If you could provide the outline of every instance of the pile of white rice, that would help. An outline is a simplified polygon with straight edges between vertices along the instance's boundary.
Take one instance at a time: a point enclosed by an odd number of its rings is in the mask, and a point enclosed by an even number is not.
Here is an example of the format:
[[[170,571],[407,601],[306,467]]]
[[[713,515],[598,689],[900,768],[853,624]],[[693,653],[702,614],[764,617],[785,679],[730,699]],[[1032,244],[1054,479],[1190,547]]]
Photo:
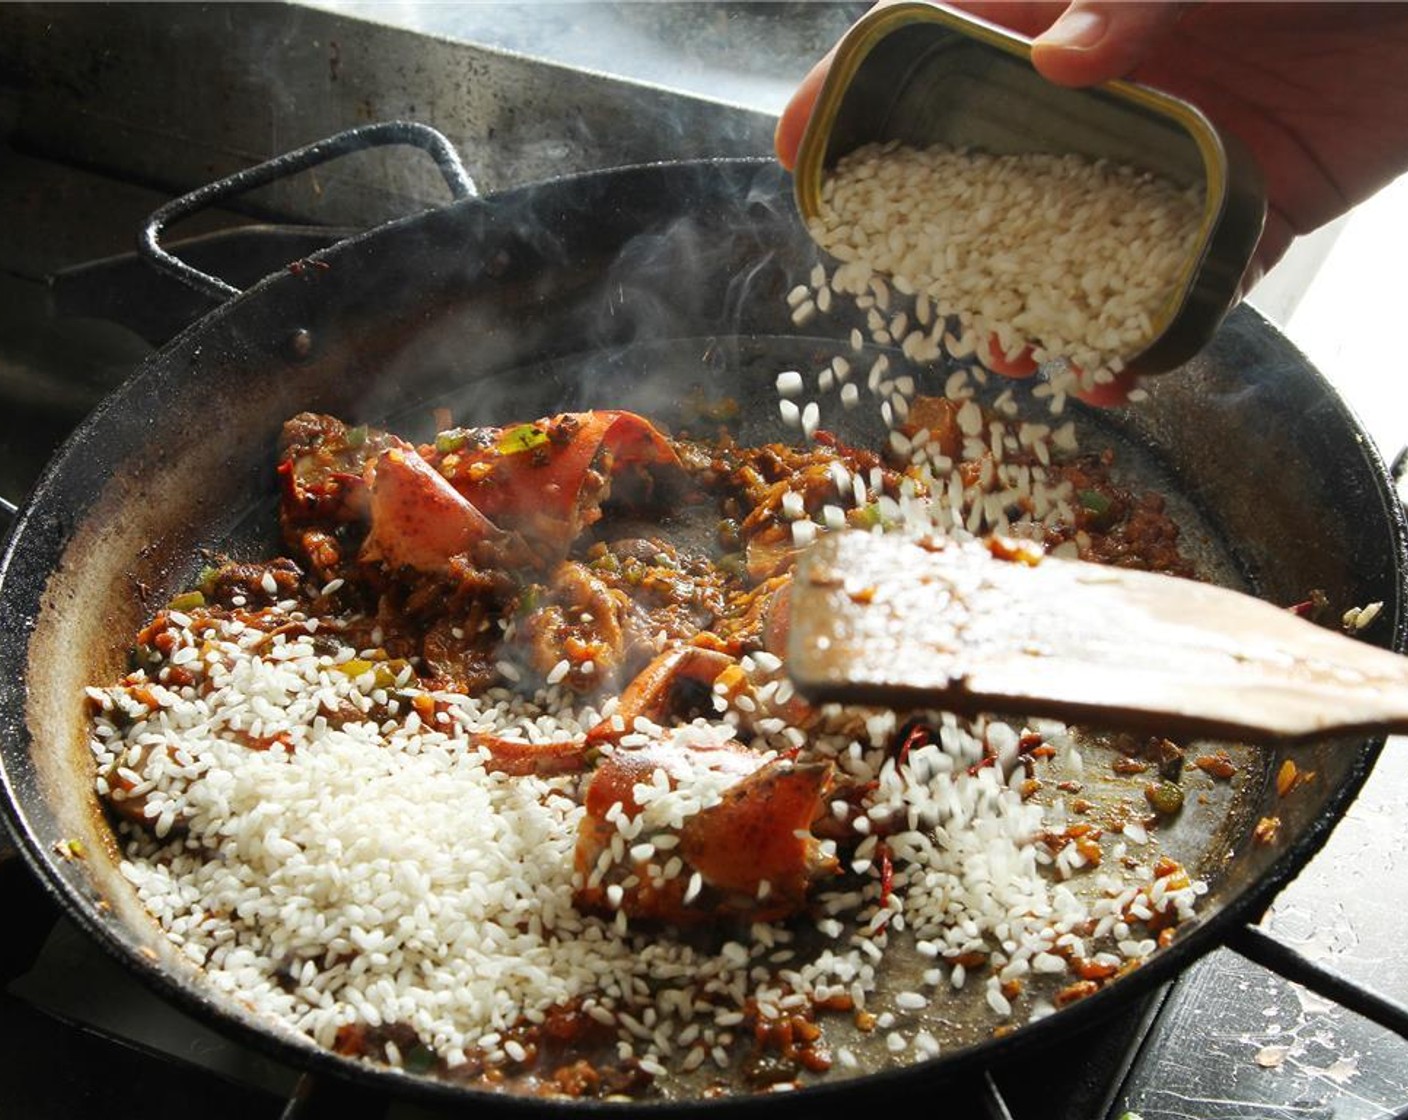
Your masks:
[[[1062,800],[1044,807],[1021,796],[1015,729],[938,718],[942,741],[894,758],[895,715],[828,709],[825,728],[804,732],[774,714],[790,688],[773,657],[744,660],[752,682],[746,716],[720,697],[718,719],[667,729],[641,722],[616,750],[656,740],[714,744],[749,725],[756,750],[791,751],[800,738],[846,773],[878,784],[872,807],[855,823],[854,879],[822,892],[803,926],[755,925],[708,951],[573,908],[573,851],[582,814],[576,777],[511,777],[491,772],[471,736],[484,729],[538,743],[571,738],[614,709],[585,709],[554,685],[527,699],[498,689],[478,698],[436,693],[447,709],[430,726],[413,709],[419,690],[407,673],[388,693],[373,671],[347,672],[358,651],[317,652],[313,637],[174,613],[170,653],[126,684],[88,690],[95,710],[92,743],[106,797],[142,797],[151,827],[125,826],[124,873],[168,937],[217,988],[329,1046],[343,1025],[406,1024],[437,1057],[457,1066],[471,1053],[509,1071],[530,1056],[508,1033],[572,999],[617,1033],[617,1055],[661,1077],[716,1074],[736,1062],[750,1000],[766,1020],[841,994],[876,1016],[890,1060],[903,1063],[939,1050],[930,1022],[977,983],[997,1024],[1051,1011],[1050,991],[1031,981],[1070,982],[1069,957],[1113,966],[1143,959],[1156,947],[1140,916],[1190,914],[1200,883],[1172,890],[1139,855],[1148,839],[1133,820],[1096,870],[1069,844],[1054,852],[1037,839],[1068,822]],[[930,963],[897,991],[886,980],[886,955],[903,943]],[[892,895],[883,898],[873,825],[888,821],[895,870]],[[1079,752],[1050,728],[1061,748],[1050,773],[1080,775]],[[974,950],[990,954],[991,972],[971,978],[954,958]],[[714,774],[701,792],[679,789],[678,804],[705,805],[719,792]],[[616,818],[625,850],[642,841],[641,820]],[[663,790],[643,782],[638,799],[659,817]],[[967,772],[984,754],[984,738],[1006,765]],[[327,714],[350,705],[365,715],[334,726]],[[1019,1007],[1002,993],[1010,981],[1029,982]],[[301,621],[293,602],[284,602],[270,623]],[[844,1044],[834,1054],[841,1071],[858,1066],[855,1054]],[[173,665],[194,678],[178,688],[162,683]],[[387,1042],[384,1060],[400,1065],[407,1056]]]
[[[800,324],[816,312],[829,312],[838,293],[861,301],[872,341],[902,347],[907,356],[931,360],[945,352],[958,359],[986,352],[989,336],[997,336],[1002,353],[1014,358],[1030,344],[1037,363],[1063,358],[1078,367],[1087,387],[1108,379],[1153,338],[1154,324],[1190,262],[1203,207],[1202,193],[1125,166],[1080,157],[1031,154],[1001,156],[937,146],[918,149],[893,143],[866,146],[842,159],[823,183],[819,215],[808,225],[811,236],[838,264],[827,282],[793,295],[794,317]]]

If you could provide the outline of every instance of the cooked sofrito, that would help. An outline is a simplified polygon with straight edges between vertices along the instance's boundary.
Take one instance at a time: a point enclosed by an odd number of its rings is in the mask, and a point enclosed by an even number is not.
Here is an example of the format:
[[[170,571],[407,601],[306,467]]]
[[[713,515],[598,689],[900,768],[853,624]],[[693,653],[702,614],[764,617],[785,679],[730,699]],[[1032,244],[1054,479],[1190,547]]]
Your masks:
[[[842,528],[890,531],[981,484],[992,463],[962,458],[966,403],[919,397],[911,407],[905,447],[932,446],[959,482],[939,486],[912,454],[877,454],[818,431],[806,446],[738,444],[725,430],[675,434],[624,410],[572,413],[500,427],[448,427],[423,444],[313,413],[287,421],[276,466],[285,557],[215,562],[136,636],[130,673],[89,693],[99,790],[118,819],[127,876],[169,939],[222,991],[339,1052],[484,1086],[562,1096],[680,1096],[762,1089],[857,1070],[862,1046],[897,1064],[934,1054],[951,1001],[979,1000],[990,1032],[1051,1012],[1143,961],[1190,913],[1203,886],[1155,848],[1145,829],[1176,809],[1131,775],[1126,797],[1097,823],[1064,799],[1082,786],[1081,739],[1067,728],[803,703],[783,665],[793,559],[815,533]],[[1044,463],[1029,449],[1008,457],[1041,480],[1041,492],[1012,497],[1008,514],[1037,544],[1115,563],[1189,570],[1157,497],[1126,491],[1100,456]]]

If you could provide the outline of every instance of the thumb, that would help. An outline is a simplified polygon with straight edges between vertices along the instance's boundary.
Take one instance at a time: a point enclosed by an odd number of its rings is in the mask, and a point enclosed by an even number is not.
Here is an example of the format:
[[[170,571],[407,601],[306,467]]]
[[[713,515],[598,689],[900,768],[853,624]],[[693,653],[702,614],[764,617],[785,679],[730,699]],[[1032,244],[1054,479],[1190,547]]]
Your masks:
[[[1151,47],[1162,34],[1176,23],[1186,5],[1168,0],[1074,0],[1057,21],[1033,41],[1032,56],[1036,69],[1050,81],[1063,86],[1083,86],[1125,76],[1147,56]]]

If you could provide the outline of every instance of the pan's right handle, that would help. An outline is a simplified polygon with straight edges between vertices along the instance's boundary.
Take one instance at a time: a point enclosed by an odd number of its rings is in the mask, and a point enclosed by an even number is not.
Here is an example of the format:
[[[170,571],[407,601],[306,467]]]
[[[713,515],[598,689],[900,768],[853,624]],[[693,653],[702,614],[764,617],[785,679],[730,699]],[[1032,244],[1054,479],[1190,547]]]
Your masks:
[[[1401,1038],[1408,1039],[1408,1008],[1399,1002],[1321,966],[1254,925],[1247,924],[1234,929],[1226,942],[1227,947],[1252,962],[1396,1034]]]
[[[447,138],[437,130],[416,122],[392,121],[352,129],[238,172],[168,202],[153,213],[139,229],[138,253],[158,270],[219,303],[241,294],[239,289],[184,262],[164,249],[159,242],[162,231],[170,224],[207,207],[351,153],[378,146],[407,145],[425,150],[434,160],[455,200],[477,197],[476,187]]]

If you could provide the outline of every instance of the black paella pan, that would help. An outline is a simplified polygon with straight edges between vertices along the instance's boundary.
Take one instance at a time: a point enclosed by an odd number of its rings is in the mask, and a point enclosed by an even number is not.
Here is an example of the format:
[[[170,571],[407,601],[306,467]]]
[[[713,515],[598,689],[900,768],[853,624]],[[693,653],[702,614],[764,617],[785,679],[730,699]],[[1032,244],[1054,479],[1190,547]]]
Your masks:
[[[775,372],[824,364],[849,328],[794,327],[785,296],[818,259],[794,215],[788,180],[771,162],[746,160],[654,165],[592,173],[459,202],[349,239],[221,304],[154,355],[83,423],[52,461],[16,520],[0,573],[0,750],[7,820],[25,857],[64,910],[106,949],[175,1003],[288,1063],[439,1100],[514,1108],[531,1103],[339,1056],[215,993],[161,935],[117,869],[118,852],[93,790],[82,689],[121,674],[132,633],[215,552],[254,558],[276,553],[274,448],[282,420],[304,409],[412,428],[440,405],[485,424],[600,406],[660,415],[697,394],[739,400],[743,440],[776,438]],[[1116,446],[1145,482],[1171,494],[1197,527],[1192,536],[1235,577],[1269,599],[1289,604],[1321,591],[1333,611],[1380,601],[1384,611],[1366,638],[1401,651],[1405,644],[1405,523],[1388,473],[1359,425],[1305,358],[1250,308],[1239,308],[1196,361],[1151,385],[1150,399],[1127,413],[1075,412],[1084,436]],[[1141,967],[1087,998],[999,1037],[960,1031],[935,1059],[895,1061],[879,1036],[854,1076],[828,1078],[790,1098],[809,1107],[832,1095],[928,1085],[1070,1031],[1147,992],[1211,948],[1227,942],[1403,1032],[1403,1010],[1318,974],[1248,926],[1320,846],[1367,776],[1382,740],[1331,741],[1251,753],[1238,797],[1169,837],[1211,887],[1195,921]],[[1317,779],[1280,798],[1273,778],[1286,757]],[[880,437],[858,414],[824,418],[852,441]],[[298,167],[369,141],[364,133],[295,158]],[[1255,822],[1274,814],[1281,824],[1273,843],[1253,843]],[[462,195],[467,184],[437,139],[430,144]],[[704,1102],[663,1098],[622,1108],[697,1106]],[[197,205],[234,188],[223,183],[186,205]],[[708,1107],[748,1107],[740,1095]],[[390,138],[424,137],[401,126]]]

